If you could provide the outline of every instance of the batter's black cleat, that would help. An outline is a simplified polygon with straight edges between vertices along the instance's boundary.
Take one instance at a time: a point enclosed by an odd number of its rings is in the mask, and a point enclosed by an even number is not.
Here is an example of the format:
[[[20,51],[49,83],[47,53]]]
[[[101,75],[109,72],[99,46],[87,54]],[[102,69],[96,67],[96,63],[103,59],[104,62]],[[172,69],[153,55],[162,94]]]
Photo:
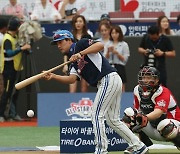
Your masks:
[[[145,144],[142,148],[136,151],[133,151],[132,154],[148,154],[148,150],[149,150],[146,146]]]
[[[124,152],[124,154],[132,154],[133,150],[133,147],[132,146],[128,146]]]

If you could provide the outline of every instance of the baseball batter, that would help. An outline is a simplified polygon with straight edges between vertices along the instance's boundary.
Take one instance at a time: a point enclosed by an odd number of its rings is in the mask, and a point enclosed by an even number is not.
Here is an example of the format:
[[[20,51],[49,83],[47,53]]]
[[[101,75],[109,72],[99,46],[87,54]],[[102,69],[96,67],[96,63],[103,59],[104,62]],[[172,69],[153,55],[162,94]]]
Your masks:
[[[62,54],[67,54],[70,58],[71,64],[70,69],[69,76],[65,76],[57,75],[53,73],[49,73],[43,77],[48,80],[53,79],[63,83],[71,84],[80,79],[83,78],[92,86],[98,87],[98,91],[95,98],[92,111],[92,120],[95,137],[96,146],[95,150],[95,154],[107,154],[108,142],[105,132],[105,127],[104,120],[106,119],[108,125],[114,129],[117,133],[129,143],[129,145],[133,147],[133,154],[142,154],[147,153],[148,149],[128,127],[124,123],[120,121],[120,102],[122,91],[122,82],[120,77],[116,72],[115,68],[111,67],[107,60],[102,55],[99,51],[102,51],[104,47],[102,43],[94,41],[90,39],[81,39],[78,43],[73,43],[73,35],[69,31],[65,30],[59,30],[54,33],[52,44],[56,44],[60,50]]]

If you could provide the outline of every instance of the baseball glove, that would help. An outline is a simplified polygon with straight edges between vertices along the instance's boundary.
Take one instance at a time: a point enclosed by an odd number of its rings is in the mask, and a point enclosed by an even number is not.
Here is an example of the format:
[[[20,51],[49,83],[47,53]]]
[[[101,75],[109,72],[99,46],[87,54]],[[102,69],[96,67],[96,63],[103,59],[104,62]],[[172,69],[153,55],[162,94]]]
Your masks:
[[[137,125],[133,127],[132,131],[137,133],[141,131],[142,128],[147,126],[148,120],[147,116],[141,113],[138,113],[136,116],[136,123]]]
[[[141,125],[141,127],[146,127],[147,123],[148,123],[148,119],[147,116],[141,113],[138,113],[136,117],[136,120],[137,124]]]

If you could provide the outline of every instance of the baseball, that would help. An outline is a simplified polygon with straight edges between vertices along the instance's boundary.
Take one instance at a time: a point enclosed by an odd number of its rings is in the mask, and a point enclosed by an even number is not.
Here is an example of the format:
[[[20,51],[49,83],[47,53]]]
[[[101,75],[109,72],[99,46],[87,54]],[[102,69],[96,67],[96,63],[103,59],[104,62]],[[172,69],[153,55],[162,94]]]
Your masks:
[[[27,113],[28,118],[29,117],[33,117],[34,115],[34,111],[32,110],[28,110]]]

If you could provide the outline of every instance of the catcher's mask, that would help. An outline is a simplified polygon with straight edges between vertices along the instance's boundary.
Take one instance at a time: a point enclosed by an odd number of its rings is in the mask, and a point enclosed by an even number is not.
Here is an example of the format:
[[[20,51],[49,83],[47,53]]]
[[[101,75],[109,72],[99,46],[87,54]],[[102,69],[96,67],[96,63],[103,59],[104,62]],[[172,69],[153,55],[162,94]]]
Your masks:
[[[148,66],[144,66],[139,72],[138,77],[138,83],[144,94],[145,95],[149,96],[149,95],[153,89],[159,85],[159,76],[160,78],[159,74],[160,74],[158,70],[156,68]]]

